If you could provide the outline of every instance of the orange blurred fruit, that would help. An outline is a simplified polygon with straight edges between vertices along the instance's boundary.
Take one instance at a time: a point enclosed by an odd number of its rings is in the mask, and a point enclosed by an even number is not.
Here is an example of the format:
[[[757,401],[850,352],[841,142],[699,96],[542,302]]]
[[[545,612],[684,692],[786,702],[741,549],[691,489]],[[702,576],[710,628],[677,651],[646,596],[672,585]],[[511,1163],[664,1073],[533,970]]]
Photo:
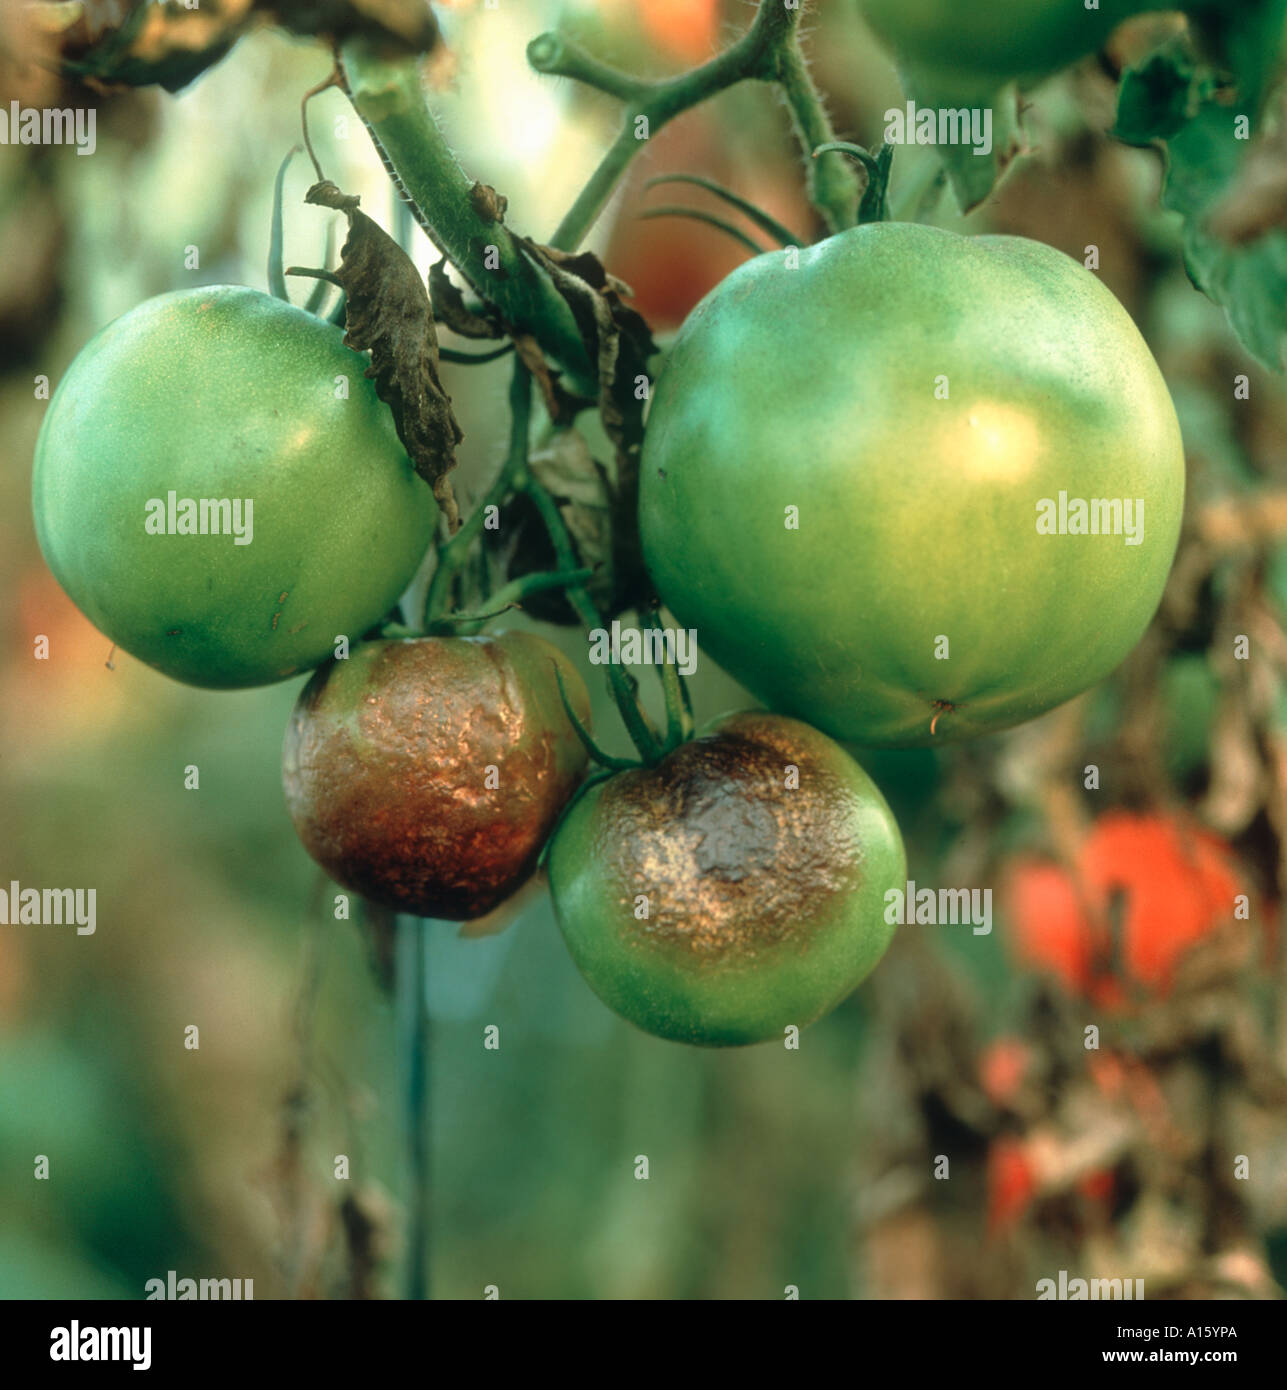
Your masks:
[[[649,37],[661,50],[688,63],[699,63],[712,56],[717,44],[720,21],[720,0],[647,0],[639,8],[639,16]]]
[[[1235,927],[1235,898],[1240,890],[1233,850],[1220,838],[1178,817],[1112,812],[1100,818],[1082,844],[1073,873],[1045,860],[1025,859],[1015,863],[1005,888],[1012,950],[1023,965],[1051,974],[1072,992],[1107,1006],[1123,1004],[1132,988],[1163,996],[1171,989],[1179,962],[1194,944],[1225,926]],[[1114,949],[1112,923],[1115,909],[1120,912],[1120,940]]]

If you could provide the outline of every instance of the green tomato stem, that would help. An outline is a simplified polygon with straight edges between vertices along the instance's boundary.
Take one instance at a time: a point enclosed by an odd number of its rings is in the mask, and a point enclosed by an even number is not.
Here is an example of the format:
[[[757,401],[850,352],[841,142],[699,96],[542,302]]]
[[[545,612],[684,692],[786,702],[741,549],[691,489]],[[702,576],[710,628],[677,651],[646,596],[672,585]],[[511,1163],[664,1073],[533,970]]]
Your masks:
[[[406,1299],[419,1302],[429,1297],[429,1214],[431,1169],[429,1109],[429,1030],[426,1002],[426,921],[400,914],[397,919],[395,1008],[398,1051],[401,1060],[404,1138],[409,1190],[407,1228]]]
[[[819,93],[813,81],[798,43],[793,32],[790,41],[782,45],[778,53],[780,64],[778,78],[791,114],[797,137],[808,159],[806,176],[808,195],[831,235],[855,224],[860,195],[859,186],[852,169],[838,153],[831,152],[812,158],[817,148],[834,142],[835,134]]]
[[[664,756],[663,744],[640,705],[623,671],[614,663],[608,663],[607,670],[614,698],[633,743],[646,765],[653,765]],[[536,506],[549,533],[559,570],[574,569],[577,560],[564,522],[554,499],[529,475],[525,475],[520,485]],[[603,626],[603,620],[583,584],[569,587],[567,596],[578,615],[589,629]]]
[[[501,616],[510,609],[520,606],[523,599],[532,594],[583,583],[592,576],[593,570],[583,568],[567,573],[554,571],[531,573],[512,580],[497,590],[489,597],[489,611],[485,613],[443,616],[434,621],[433,629],[464,636],[478,633],[487,622]]]
[[[597,394],[597,377],[570,309],[551,282],[521,250],[502,222],[489,220],[472,198],[473,184],[459,164],[423,95],[417,63],[413,59],[385,60],[366,42],[354,38],[341,46],[341,85],[368,131],[390,175],[426,235],[458,269],[478,295],[496,307],[514,332],[531,334],[588,394]]]
[[[481,502],[440,551],[437,564],[427,589],[424,608],[424,626],[429,631],[441,619],[450,604],[453,581],[467,562],[471,547],[484,528],[488,507],[500,505],[527,472],[528,433],[531,419],[530,376],[521,362],[516,361],[509,396],[511,422],[509,446],[506,461]],[[574,557],[570,565],[559,564],[560,570],[574,570],[576,566]]]
[[[566,251],[574,251],[601,214],[626,167],[650,137],[677,116],[746,78],[780,83],[805,153],[835,137],[818,92],[810,77],[795,34],[802,9],[788,7],[779,0],[762,0],[752,24],[736,42],[706,63],[668,80],[651,82],[632,78],[598,61],[564,36],[547,32],[528,45],[528,60],[538,72],[576,79],[621,100],[626,106],[624,126],[550,240],[552,245]],[[837,158],[810,162],[809,194],[830,231],[852,225],[858,201],[857,181],[844,161]]]
[[[665,753],[673,752],[686,738],[685,701],[681,690],[682,678],[674,663],[668,659],[661,665],[661,675],[667,720]],[[649,613],[649,626],[659,628],[660,622],[655,613]]]

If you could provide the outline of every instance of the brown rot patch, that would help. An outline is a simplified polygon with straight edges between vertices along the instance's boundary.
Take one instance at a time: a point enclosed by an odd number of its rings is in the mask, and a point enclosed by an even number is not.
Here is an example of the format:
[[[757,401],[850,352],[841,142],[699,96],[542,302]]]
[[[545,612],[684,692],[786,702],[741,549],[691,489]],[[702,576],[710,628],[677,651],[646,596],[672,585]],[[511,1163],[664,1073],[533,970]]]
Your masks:
[[[861,881],[862,848],[853,830],[851,791],[801,743],[784,752],[771,738],[727,730],[684,745],[658,767],[613,778],[601,798],[598,842],[615,861],[612,877],[632,911],[633,930],[656,950],[729,962],[750,960],[787,940],[807,951],[813,925],[830,897],[854,891]],[[633,919],[633,908],[642,896],[649,900],[648,918]],[[787,766],[798,768],[798,778],[785,776]]]
[[[315,674],[299,697],[289,729],[283,760],[285,792],[298,831],[308,851],[340,882],[381,904],[420,916],[470,921],[493,910],[532,874],[539,851],[582,772],[586,756],[569,730],[562,755],[547,754],[539,733],[556,693],[536,690],[516,669],[511,646],[502,639],[445,639],[372,643],[360,665],[330,662]]]

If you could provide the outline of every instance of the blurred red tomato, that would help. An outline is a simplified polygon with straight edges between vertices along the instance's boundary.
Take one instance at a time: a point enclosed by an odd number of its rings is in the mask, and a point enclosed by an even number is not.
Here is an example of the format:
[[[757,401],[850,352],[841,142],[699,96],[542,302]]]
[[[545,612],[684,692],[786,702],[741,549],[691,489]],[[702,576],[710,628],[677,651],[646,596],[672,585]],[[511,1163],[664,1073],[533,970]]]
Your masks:
[[[716,113],[704,109],[687,113],[655,134],[628,180],[604,258],[605,267],[633,290],[632,304],[656,330],[674,329],[715,285],[752,255],[750,251],[721,230],[686,217],[642,218],[648,208],[679,205],[705,210],[744,229],[761,246],[769,245],[769,239],[713,194],[691,185],[673,184],[645,190],[647,179],[672,172],[701,175],[738,193],[792,229],[811,227],[812,217],[793,162],[769,152],[754,165],[754,178],[748,183],[745,170],[732,162],[730,141]]]
[[[1100,818],[1082,845],[1074,874],[1046,861],[1022,860],[1013,867],[1005,889],[1011,946],[1019,962],[1054,975],[1071,991],[1108,1007],[1125,1003],[1131,987],[1166,995],[1181,957],[1201,938],[1234,921],[1235,897],[1240,891],[1232,849],[1218,837],[1176,817],[1111,813]],[[1121,894],[1120,955],[1115,962],[1111,929],[1112,903]]]

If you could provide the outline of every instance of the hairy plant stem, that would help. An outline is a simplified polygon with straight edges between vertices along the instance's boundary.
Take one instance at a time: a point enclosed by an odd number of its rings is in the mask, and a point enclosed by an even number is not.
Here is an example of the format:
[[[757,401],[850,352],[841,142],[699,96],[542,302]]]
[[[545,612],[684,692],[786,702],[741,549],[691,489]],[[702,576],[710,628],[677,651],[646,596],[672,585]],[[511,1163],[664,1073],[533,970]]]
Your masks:
[[[494,305],[513,332],[531,334],[581,388],[597,395],[597,376],[568,305],[545,274],[524,254],[504,223],[488,218],[484,203],[473,196],[474,185],[458,163],[424,97],[415,59],[388,60],[359,38],[342,44],[339,61],[341,86],[365,126],[389,174],[420,227],[484,300]]]
[[[529,62],[539,72],[572,78],[622,100],[626,108],[623,127],[552,237],[551,244],[567,252],[575,249],[602,212],[625,169],[650,137],[679,114],[746,79],[779,83],[793,118],[793,123],[809,163],[808,182],[810,198],[831,233],[853,224],[859,196],[858,182],[844,160],[832,154],[813,161],[813,148],[834,139],[834,132],[805,63],[796,32],[801,10],[788,8],[779,0],[761,0],[754,21],[742,37],[707,63],[668,80],[651,82],[632,78],[598,61],[561,35],[547,32],[528,45]]]

